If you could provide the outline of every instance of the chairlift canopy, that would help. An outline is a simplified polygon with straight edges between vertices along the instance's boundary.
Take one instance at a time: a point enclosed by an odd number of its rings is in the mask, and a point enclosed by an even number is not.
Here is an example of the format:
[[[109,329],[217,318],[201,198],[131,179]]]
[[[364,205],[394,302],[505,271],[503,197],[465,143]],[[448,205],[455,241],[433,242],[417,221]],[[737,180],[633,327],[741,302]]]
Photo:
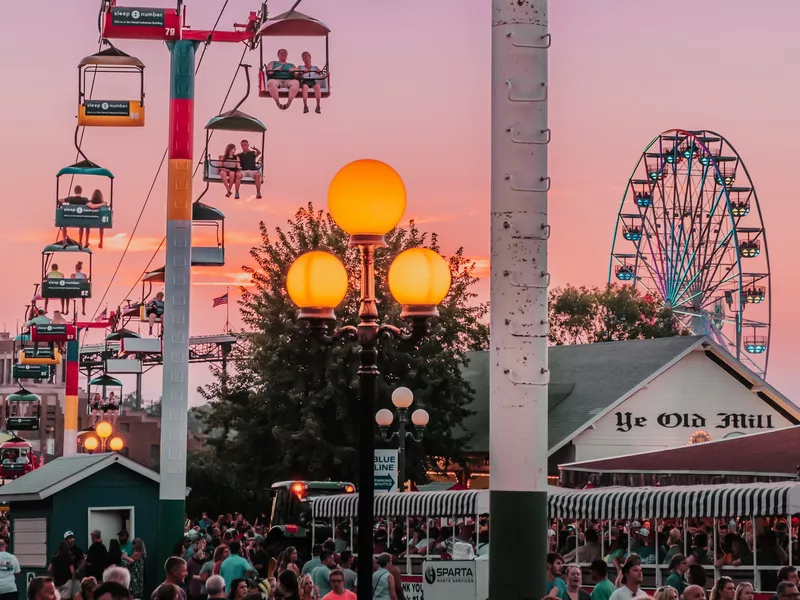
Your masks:
[[[89,383],[90,386],[117,387],[124,387],[120,380],[105,374],[103,375],[92,379]]]
[[[192,204],[192,221],[222,221],[226,218],[223,213],[215,208],[197,201]]]
[[[326,36],[331,30],[322,22],[314,18],[295,10],[291,10],[274,17],[268,20],[261,28],[258,33],[262,37],[268,36],[275,37],[289,37]]]
[[[100,52],[86,57],[80,61],[79,67],[90,66],[94,65],[99,66],[131,67],[142,69],[146,66],[140,60],[112,46]]]
[[[84,160],[67,167],[62,168],[57,174],[57,178],[65,175],[83,175],[104,176],[113,179],[114,175],[108,170],[88,160]]]
[[[204,129],[211,130],[253,132],[264,133],[267,129],[265,125],[260,120],[245,113],[239,110],[232,110],[221,114],[211,119]]]

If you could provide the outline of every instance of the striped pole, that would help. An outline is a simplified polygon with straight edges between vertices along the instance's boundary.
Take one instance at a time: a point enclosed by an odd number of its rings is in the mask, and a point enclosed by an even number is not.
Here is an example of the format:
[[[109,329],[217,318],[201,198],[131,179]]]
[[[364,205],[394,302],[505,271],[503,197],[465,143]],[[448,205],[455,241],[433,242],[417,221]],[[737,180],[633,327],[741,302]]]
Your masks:
[[[491,205],[491,247],[490,454],[491,466],[490,497],[491,513],[489,577],[489,598],[496,600],[538,599],[544,597],[547,542],[548,400],[547,308],[549,276],[547,270],[547,193],[549,186],[547,163],[549,132],[547,125],[547,94],[548,0],[492,1]],[[521,551],[520,541],[525,540],[525,551]]]
[[[192,165],[195,52],[199,43],[188,40],[167,43],[171,57],[170,80],[170,98],[165,287],[163,326],[163,373],[161,429],[158,546],[159,565],[171,556],[174,543],[183,536],[185,508],[188,390],[189,329],[191,274]]]
[[[76,329],[76,339],[66,342],[65,379],[65,411],[63,445],[62,455],[65,457],[74,456],[77,452],[78,408],[79,364],[79,339],[80,329]]]

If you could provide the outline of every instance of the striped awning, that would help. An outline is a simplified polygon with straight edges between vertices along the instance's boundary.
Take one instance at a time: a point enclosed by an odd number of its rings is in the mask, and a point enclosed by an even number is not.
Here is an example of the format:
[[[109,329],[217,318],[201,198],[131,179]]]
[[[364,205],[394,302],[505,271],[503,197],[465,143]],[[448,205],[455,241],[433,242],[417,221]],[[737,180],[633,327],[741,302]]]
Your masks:
[[[374,501],[374,513],[376,517],[401,516],[465,516],[489,513],[489,490],[458,490],[456,491],[388,493],[376,494]],[[310,498],[314,518],[347,517],[357,517],[358,494],[342,494],[338,495]]]
[[[775,483],[729,484],[706,486],[674,486],[633,488],[627,487],[598,488],[589,490],[569,491],[551,493],[548,499],[550,517],[572,519],[637,519],[784,515],[800,513],[800,482],[779,482]]]

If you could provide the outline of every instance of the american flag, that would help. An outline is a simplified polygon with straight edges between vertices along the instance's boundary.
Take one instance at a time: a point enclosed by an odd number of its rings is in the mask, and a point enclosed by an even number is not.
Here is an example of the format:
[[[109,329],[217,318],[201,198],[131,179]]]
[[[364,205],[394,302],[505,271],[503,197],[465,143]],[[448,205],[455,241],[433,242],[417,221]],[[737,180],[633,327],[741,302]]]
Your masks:
[[[107,308],[104,308],[103,310],[98,316],[95,321],[97,322],[101,322],[106,320],[107,318]]]
[[[213,307],[211,308],[215,308],[222,305],[227,305],[228,303],[228,293],[225,294],[217,298],[213,298]]]

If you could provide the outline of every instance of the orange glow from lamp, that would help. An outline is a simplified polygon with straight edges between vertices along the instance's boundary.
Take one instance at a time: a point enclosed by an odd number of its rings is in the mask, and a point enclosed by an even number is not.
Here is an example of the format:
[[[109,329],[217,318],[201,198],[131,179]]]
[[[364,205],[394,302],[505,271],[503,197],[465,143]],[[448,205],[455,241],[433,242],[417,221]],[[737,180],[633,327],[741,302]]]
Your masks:
[[[109,442],[109,446],[110,450],[114,452],[118,452],[122,450],[124,446],[123,440],[119,437],[113,437]]]
[[[99,422],[95,428],[97,436],[102,440],[106,440],[113,432],[113,428],[109,423],[105,422]]]
[[[397,302],[403,306],[401,317],[429,317],[438,316],[438,306],[448,294],[451,283],[451,274],[447,261],[434,251],[426,248],[413,248],[400,253],[391,264],[388,274],[388,282],[391,293]]]
[[[371,159],[364,159],[351,162],[338,171],[331,182],[328,192],[328,206],[330,214],[339,227],[349,234],[351,246],[363,245],[378,246],[385,245],[384,236],[400,222],[406,209],[406,190],[403,180],[392,167],[380,161]]]
[[[287,274],[286,289],[291,299],[300,309],[299,318],[304,319],[312,318],[334,320],[335,316],[334,310],[342,301],[347,293],[348,285],[348,277],[344,265],[336,256],[323,251],[310,251],[298,257],[290,267]]]
[[[93,437],[89,437],[84,440],[84,448],[89,452],[93,452],[98,448],[99,444],[97,438]]]

